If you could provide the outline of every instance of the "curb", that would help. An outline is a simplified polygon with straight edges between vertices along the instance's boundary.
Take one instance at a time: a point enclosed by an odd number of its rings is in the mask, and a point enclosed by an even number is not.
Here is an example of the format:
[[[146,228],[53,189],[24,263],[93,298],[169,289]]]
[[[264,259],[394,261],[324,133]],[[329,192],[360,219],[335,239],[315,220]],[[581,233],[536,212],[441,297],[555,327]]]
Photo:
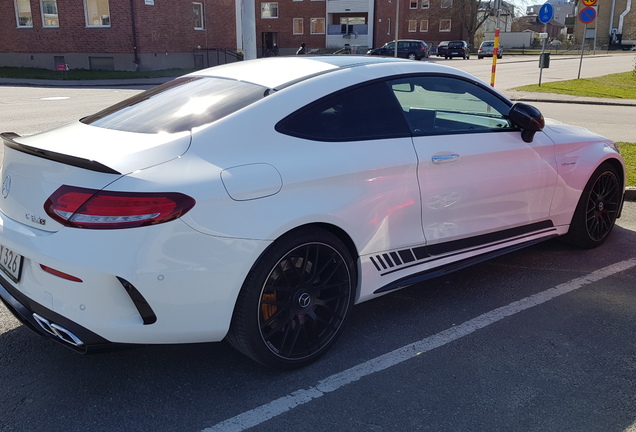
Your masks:
[[[627,187],[625,191],[625,200],[628,201],[636,201],[636,187]]]

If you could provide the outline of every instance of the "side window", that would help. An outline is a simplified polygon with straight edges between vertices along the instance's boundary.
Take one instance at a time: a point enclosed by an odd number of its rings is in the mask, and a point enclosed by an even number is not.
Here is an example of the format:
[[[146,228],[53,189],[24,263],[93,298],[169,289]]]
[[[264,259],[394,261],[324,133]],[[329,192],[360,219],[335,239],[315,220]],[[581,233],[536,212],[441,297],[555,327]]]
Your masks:
[[[318,141],[353,141],[410,136],[408,126],[392,93],[386,83],[381,82],[359,87],[328,96],[301,109],[284,119],[276,125],[276,130],[285,134]]]
[[[506,118],[510,109],[509,105],[489,90],[470,82],[455,78],[439,76],[420,76],[405,78],[389,81],[389,85],[400,104],[409,124],[412,135],[431,135],[455,133],[464,133],[487,132],[513,128],[512,123]]]

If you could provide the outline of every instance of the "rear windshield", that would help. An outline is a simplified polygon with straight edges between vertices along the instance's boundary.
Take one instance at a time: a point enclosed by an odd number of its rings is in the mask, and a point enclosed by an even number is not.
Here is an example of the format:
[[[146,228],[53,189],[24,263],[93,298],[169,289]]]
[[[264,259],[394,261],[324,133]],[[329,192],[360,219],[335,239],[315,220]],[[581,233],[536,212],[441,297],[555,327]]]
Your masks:
[[[482,47],[492,47],[494,46],[494,42],[483,42],[482,45]]]
[[[450,48],[462,48],[464,47],[463,43],[459,42],[452,42],[447,46]]]
[[[141,93],[88,117],[82,118],[81,122],[102,128],[141,133],[173,133],[185,131],[220,119],[263,98],[268,90],[264,87],[249,83],[226,79],[210,77],[182,77]]]

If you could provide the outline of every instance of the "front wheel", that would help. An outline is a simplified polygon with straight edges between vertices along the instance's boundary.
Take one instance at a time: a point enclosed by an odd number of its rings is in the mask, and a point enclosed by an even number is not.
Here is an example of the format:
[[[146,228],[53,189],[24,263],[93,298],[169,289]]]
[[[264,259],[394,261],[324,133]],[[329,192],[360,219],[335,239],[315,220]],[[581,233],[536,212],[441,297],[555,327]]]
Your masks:
[[[573,245],[583,248],[593,248],[599,246],[606,240],[613,228],[622,202],[622,193],[620,177],[616,169],[610,163],[604,163],[594,172],[583,191],[577,206],[568,232],[562,239]]]
[[[227,340],[237,349],[261,364],[278,369],[290,369],[304,366],[316,360],[330,348],[340,334],[353,302],[356,283],[356,272],[354,262],[348,250],[339,238],[330,232],[319,228],[309,228],[287,234],[275,242],[266,250],[250,272],[244,283],[238,298]]]

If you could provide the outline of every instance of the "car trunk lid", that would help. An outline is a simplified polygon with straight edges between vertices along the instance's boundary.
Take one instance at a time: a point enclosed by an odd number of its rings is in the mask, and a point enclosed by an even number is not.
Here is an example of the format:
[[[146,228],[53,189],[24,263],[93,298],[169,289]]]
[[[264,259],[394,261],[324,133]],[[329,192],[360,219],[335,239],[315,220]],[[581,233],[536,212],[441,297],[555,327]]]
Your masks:
[[[1,170],[2,186],[2,196],[0,200],[0,211],[10,218],[31,227],[47,231],[58,231],[63,225],[50,218],[43,208],[46,201],[62,184],[100,190],[125,174],[150,167],[179,157],[187,151],[190,143],[190,133],[170,134],[142,134],[104,129],[78,123],[74,123],[48,132],[28,137],[21,137],[12,133],[2,135],[5,144]]]

